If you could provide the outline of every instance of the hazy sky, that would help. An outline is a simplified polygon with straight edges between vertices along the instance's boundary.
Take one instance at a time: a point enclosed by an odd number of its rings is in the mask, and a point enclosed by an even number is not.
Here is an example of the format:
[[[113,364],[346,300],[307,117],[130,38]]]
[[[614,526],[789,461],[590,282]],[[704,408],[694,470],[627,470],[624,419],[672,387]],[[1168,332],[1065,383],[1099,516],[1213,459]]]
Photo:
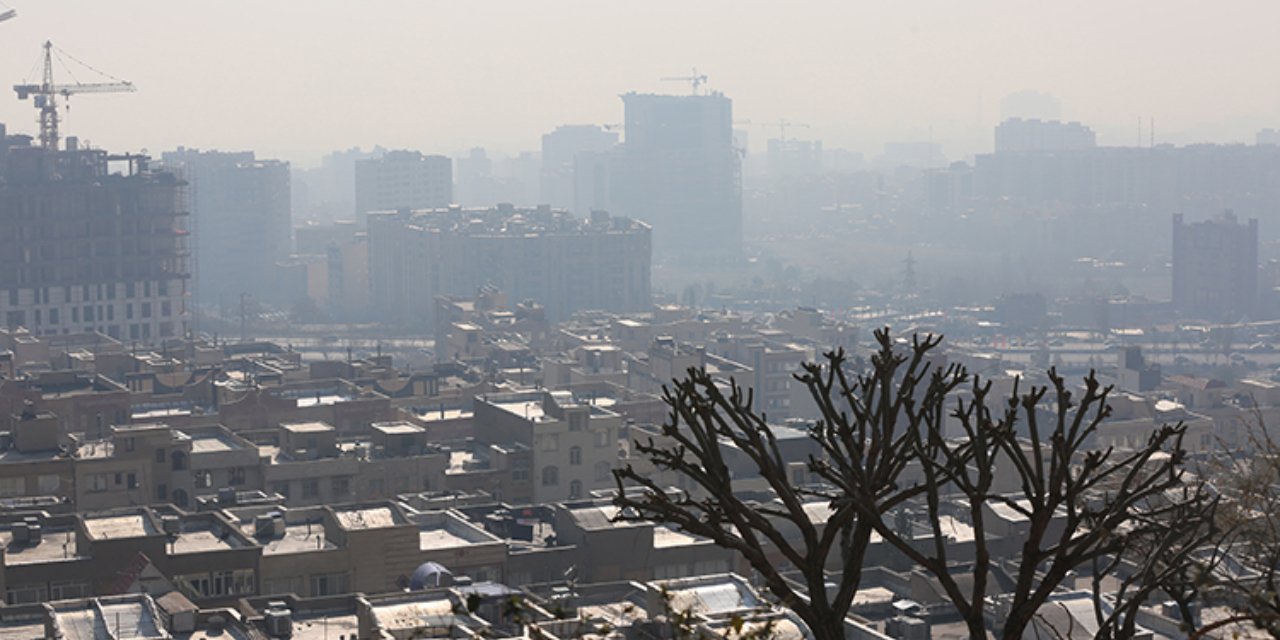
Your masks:
[[[1133,144],[1141,117],[1155,117],[1157,141],[1248,140],[1263,126],[1280,127],[1280,37],[1280,2],[1265,0],[1213,3],[1196,0],[1086,2],[920,0],[901,3],[708,1],[439,1],[221,0],[214,2],[159,0],[0,0],[18,10],[20,17],[0,24],[0,78],[6,86],[27,78],[45,39],[93,66],[138,84],[139,94],[74,97],[65,130],[110,150],[167,149],[178,145],[230,149],[248,148],[308,165],[329,149],[378,144],[447,153],[475,145],[507,152],[538,148],[540,134],[561,123],[612,123],[622,121],[620,94],[629,90],[685,92],[688,86],[658,78],[685,75],[695,66],[734,101],[736,117],[757,123],[782,118],[814,125],[797,133],[873,154],[886,140],[938,140],[953,158],[989,142],[1003,96],[1018,90],[1048,91],[1062,100],[1064,116],[1096,127],[1102,144]],[[0,102],[0,120],[16,131],[34,131],[35,109],[9,93]],[[777,130],[750,126],[754,148]],[[95,78],[72,66],[82,82]]]

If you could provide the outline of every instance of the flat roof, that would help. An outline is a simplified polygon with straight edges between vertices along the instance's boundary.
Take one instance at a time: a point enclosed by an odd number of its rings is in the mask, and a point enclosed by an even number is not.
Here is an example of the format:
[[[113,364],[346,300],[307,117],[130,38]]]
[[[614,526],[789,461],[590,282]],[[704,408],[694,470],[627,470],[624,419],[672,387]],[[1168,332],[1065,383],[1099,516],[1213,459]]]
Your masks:
[[[653,544],[654,548],[665,548],[683,546],[698,543],[700,539],[692,535],[667,527],[660,526],[654,528],[654,537]]]
[[[241,450],[243,447],[232,439],[223,434],[199,434],[191,436],[192,444],[192,453],[211,453]]]
[[[40,544],[33,545],[12,545],[13,531],[0,532],[0,542],[6,549],[5,566],[32,564],[80,559],[75,533],[69,529],[51,531],[44,530]]]
[[[399,523],[394,513],[390,507],[374,507],[372,508],[360,508],[335,511],[338,522],[345,529],[366,529],[385,528],[395,526]]]
[[[317,523],[286,524],[285,534],[278,538],[255,538],[263,547],[263,555],[272,555],[321,551],[337,549],[337,545],[327,539],[323,524]],[[241,526],[241,532],[248,537],[254,537],[254,525],[252,519]]]
[[[280,428],[293,433],[318,433],[322,432],[335,431],[334,427],[326,423],[317,421],[309,422],[282,423]]]
[[[376,423],[372,425],[372,429],[376,430],[388,435],[405,435],[425,433],[425,428],[405,422],[398,423]]]
[[[295,612],[293,616],[292,635],[292,640],[332,640],[339,637],[355,638],[359,632],[358,618],[355,613],[323,612],[299,615]]]
[[[419,535],[420,541],[420,550],[424,551],[465,546],[472,544],[471,542],[450,532],[445,527],[435,528],[436,529],[421,530]]]
[[[198,553],[242,548],[246,546],[239,537],[222,530],[222,525],[208,522],[183,522],[182,532],[172,541],[171,553],[175,554]]]
[[[150,519],[140,514],[127,515],[86,518],[85,523],[86,530],[91,538],[101,540],[134,538],[158,534]]]

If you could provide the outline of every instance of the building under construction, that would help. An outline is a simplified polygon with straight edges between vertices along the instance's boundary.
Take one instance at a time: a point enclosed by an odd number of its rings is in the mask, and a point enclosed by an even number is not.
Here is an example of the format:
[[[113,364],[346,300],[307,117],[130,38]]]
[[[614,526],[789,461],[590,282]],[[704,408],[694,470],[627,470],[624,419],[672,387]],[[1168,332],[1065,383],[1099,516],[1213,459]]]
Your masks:
[[[124,341],[151,342],[184,335],[187,330],[188,247],[184,221],[184,183],[171,173],[151,171],[144,156],[113,156],[102,150],[81,148],[74,137],[60,147],[34,146],[31,136],[9,135],[0,124],[0,237],[9,240],[0,246],[0,323],[10,328],[23,327],[38,335],[99,332]]]

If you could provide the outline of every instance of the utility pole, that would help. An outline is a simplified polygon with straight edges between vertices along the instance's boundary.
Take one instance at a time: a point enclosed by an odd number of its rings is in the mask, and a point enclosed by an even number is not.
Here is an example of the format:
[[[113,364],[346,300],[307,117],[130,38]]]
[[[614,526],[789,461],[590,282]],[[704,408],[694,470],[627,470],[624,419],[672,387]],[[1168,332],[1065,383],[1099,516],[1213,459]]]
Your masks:
[[[247,301],[249,294],[247,293],[241,293],[240,296],[240,340],[242,344],[248,341],[247,332]]]

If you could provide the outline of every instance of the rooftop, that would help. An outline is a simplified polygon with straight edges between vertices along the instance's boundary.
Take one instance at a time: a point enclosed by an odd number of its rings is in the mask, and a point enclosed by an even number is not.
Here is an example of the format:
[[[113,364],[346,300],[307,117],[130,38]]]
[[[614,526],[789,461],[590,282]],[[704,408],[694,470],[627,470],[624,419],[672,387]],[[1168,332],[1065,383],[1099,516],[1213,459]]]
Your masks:
[[[345,529],[352,530],[387,528],[402,524],[401,520],[391,507],[380,507],[337,509],[334,512],[339,524]]]
[[[244,539],[234,534],[229,527],[224,527],[221,523],[205,520],[190,520],[182,522],[182,531],[171,542],[171,553],[175,554],[198,553],[243,548],[247,545]]]
[[[59,530],[44,530],[41,541],[37,544],[13,544],[13,531],[0,532],[0,542],[6,549],[5,566],[43,563],[67,560],[76,560],[81,558],[78,552],[77,538],[75,532],[68,528]]]
[[[203,434],[192,435],[192,453],[211,453],[232,451],[239,450],[243,448],[240,444],[223,434],[215,434],[211,433],[207,434]]]
[[[283,430],[293,433],[318,433],[334,431],[334,427],[323,422],[316,421],[314,422],[284,423],[280,425]]]
[[[141,514],[123,515],[85,518],[85,528],[90,538],[97,540],[124,539],[154,535],[159,533],[149,518]]]

